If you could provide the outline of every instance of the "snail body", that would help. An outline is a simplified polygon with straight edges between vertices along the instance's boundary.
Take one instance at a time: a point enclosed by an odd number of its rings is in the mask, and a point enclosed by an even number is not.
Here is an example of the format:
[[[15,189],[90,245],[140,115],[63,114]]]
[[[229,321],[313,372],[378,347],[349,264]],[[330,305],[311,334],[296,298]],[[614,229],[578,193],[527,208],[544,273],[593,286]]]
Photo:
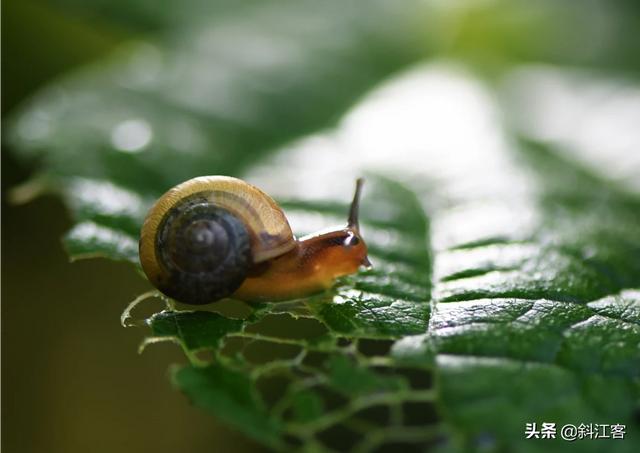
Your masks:
[[[359,234],[358,209],[362,180],[358,180],[347,227],[315,234],[298,239],[294,236],[284,213],[271,197],[254,186],[239,179],[223,176],[206,176],[192,179],[175,187],[160,197],[149,212],[142,227],[139,248],[141,265],[148,278],[161,292],[181,302],[191,304],[205,304],[227,297],[250,301],[291,299],[329,288],[337,277],[357,272],[361,265],[369,266],[366,245]]]

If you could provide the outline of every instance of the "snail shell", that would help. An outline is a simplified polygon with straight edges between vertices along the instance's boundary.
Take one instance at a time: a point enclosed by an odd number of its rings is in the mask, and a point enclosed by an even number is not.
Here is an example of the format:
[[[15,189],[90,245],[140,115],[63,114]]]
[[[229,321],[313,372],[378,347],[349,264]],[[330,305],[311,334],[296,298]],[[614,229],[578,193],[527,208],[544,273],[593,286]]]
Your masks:
[[[177,300],[192,304],[205,304],[232,294],[243,282],[249,270],[256,264],[284,254],[296,247],[296,241],[285,215],[272,198],[257,188],[239,179],[225,176],[206,176],[192,179],[173,188],[163,195],[150,210],[143,224],[139,247],[141,265],[149,280],[165,294]]]

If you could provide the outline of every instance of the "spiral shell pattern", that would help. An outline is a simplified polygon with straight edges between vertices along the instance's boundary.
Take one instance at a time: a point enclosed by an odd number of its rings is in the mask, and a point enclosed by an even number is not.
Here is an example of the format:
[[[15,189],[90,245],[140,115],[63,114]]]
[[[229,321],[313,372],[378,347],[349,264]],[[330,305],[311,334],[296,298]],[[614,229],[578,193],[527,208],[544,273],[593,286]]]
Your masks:
[[[156,239],[156,253],[168,278],[158,287],[167,295],[179,301],[191,304],[205,304],[230,295],[241,285],[252,262],[249,233],[242,222],[227,210],[209,203],[204,196],[197,194],[184,200],[177,206],[171,210],[160,225]]]
[[[140,259],[143,270],[151,282],[165,294],[181,302],[192,304],[205,304],[230,295],[242,284],[248,271],[253,265],[281,255],[295,247],[295,240],[283,212],[271,198],[250,184],[235,178],[219,176],[195,178],[177,186],[162,196],[151,209],[142,227],[140,243]]]

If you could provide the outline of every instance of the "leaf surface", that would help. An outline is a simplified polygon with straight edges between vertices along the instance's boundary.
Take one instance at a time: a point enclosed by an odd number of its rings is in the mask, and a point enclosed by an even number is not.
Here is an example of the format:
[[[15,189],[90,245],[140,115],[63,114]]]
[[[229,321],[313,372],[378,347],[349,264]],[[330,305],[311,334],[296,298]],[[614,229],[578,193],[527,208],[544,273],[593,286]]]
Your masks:
[[[636,451],[639,441],[637,421],[640,376],[640,199],[632,178],[616,179],[611,163],[633,169],[633,154],[619,152],[614,158],[605,156],[616,144],[605,129],[583,130],[600,151],[575,140],[574,116],[547,131],[544,112],[553,111],[553,99],[580,106],[580,99],[604,92],[614,95],[621,85],[611,74],[575,74],[575,70],[508,66],[531,58],[553,63],[559,58],[585,65],[605,62],[633,73],[628,44],[618,34],[591,55],[559,54],[527,34],[542,16],[557,36],[574,36],[575,30],[550,13],[558,12],[545,1],[534,7],[538,14],[520,28],[516,6],[485,10],[479,29],[468,25],[450,42],[450,55],[476,60],[497,36],[512,47],[503,51],[496,77],[480,78],[471,71],[442,61],[391,76],[411,64],[424,60],[445,42],[425,14],[444,10],[384,3],[250,3],[240,11],[227,10],[221,2],[219,15],[202,14],[206,20],[156,16],[140,8],[138,26],[159,32],[155,40],[134,45],[46,89],[11,122],[9,138],[24,158],[38,158],[43,165],[39,183],[63,196],[76,221],[64,241],[72,259],[99,256],[138,264],[137,239],[146,211],[163,190],[197,174],[237,174],[255,183],[280,200],[297,234],[345,222],[347,203],[355,176],[367,176],[361,221],[374,269],[339,280],[335,289],[297,301],[251,305],[227,300],[197,312],[179,306],[147,318],[148,342],[171,339],[184,349],[189,364],[171,368],[174,383],[195,405],[278,451],[302,446],[309,450],[372,451],[388,443],[459,450],[559,451],[570,444],[560,439],[539,441],[524,439],[525,423],[626,424],[627,441],[608,441],[607,450]],[[538,86],[541,113],[526,102],[531,78],[565,82]],[[588,115],[598,109],[577,108],[587,125],[626,115],[615,111],[597,121]],[[587,440],[575,441],[580,451],[598,451],[601,445]],[[454,22],[463,25],[476,9],[465,7]],[[577,9],[564,5],[558,17],[573,17]],[[545,92],[548,86],[571,86],[560,93]],[[502,23],[502,34],[479,33]],[[105,3],[108,16],[122,21]]]

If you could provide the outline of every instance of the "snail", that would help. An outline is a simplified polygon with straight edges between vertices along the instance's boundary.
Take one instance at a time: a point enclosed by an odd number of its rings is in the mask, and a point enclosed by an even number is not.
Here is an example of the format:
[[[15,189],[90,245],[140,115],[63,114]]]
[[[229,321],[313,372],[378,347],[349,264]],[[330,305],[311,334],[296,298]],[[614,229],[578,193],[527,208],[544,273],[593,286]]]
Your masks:
[[[180,302],[197,305],[210,303],[226,297],[249,301],[294,299],[332,287],[335,278],[357,272],[360,266],[371,267],[367,254],[367,247],[360,233],[358,219],[359,203],[363,180],[358,179],[346,227],[320,232],[296,239],[283,211],[270,196],[251,184],[236,178],[224,176],[203,176],[189,180],[171,189],[158,199],[149,212],[142,226],[139,247],[140,263],[150,282],[164,294]]]

